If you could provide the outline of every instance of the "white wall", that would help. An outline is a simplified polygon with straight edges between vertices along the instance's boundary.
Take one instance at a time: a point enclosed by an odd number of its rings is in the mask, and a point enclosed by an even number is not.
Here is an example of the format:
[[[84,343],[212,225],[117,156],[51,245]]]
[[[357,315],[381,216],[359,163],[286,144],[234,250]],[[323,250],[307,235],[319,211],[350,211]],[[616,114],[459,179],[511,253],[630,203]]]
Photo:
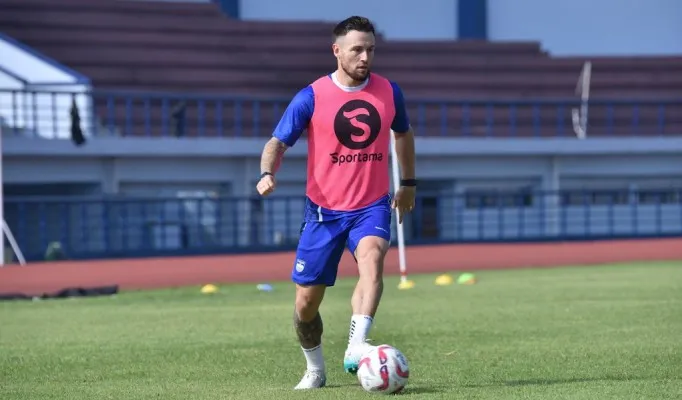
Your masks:
[[[556,55],[584,55],[597,54],[620,55],[647,54],[682,54],[682,0],[488,0],[488,27],[490,40],[503,41],[540,41],[545,49]],[[344,2],[328,2],[313,0],[241,0],[240,6],[243,20],[290,20],[339,21],[353,14],[365,15],[374,21],[379,29],[388,39],[411,40],[440,40],[457,39],[457,0],[392,0],[390,9],[384,0],[348,0]]]
[[[14,90],[22,90],[24,85],[21,81],[16,78],[13,73],[9,74],[0,69],[0,133],[2,130],[2,126],[14,124],[14,117],[18,118],[20,114],[12,110],[13,99],[11,93]]]
[[[489,0],[488,13],[489,36],[491,40],[540,40],[544,48],[556,55],[581,55],[598,54],[621,55],[650,54],[682,54],[682,1],[677,0]]]
[[[373,21],[377,29],[389,39],[453,39],[457,33],[456,16],[456,0],[390,0],[390,8],[385,0],[348,0],[341,2],[337,2],[313,0],[240,0],[240,10],[242,19],[249,20],[289,20],[322,21],[338,22],[352,15],[359,15],[368,17]]]
[[[15,76],[14,79],[5,73],[0,72],[0,118],[4,119],[4,123],[20,130],[31,136],[35,135],[48,139],[64,139],[70,137],[70,108],[74,92],[84,134],[89,137],[91,121],[91,99],[89,94],[90,84],[85,78],[26,46],[9,38],[0,36],[0,67]],[[12,90],[22,90],[22,92],[12,92]]]
[[[59,83],[77,83],[77,77],[61,68],[38,57],[32,52],[7,39],[0,37],[0,65],[4,68],[9,70],[31,83],[36,84],[42,82]]]

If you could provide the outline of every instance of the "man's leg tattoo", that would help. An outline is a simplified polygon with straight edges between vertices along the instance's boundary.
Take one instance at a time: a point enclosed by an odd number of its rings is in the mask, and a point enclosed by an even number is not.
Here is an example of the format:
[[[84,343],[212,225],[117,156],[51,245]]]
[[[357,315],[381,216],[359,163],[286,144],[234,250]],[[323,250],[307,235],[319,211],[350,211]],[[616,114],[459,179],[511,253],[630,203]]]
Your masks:
[[[323,323],[319,311],[311,321],[307,322],[301,321],[296,311],[294,314],[294,324],[300,344],[303,349],[313,349],[321,344],[323,329]]]

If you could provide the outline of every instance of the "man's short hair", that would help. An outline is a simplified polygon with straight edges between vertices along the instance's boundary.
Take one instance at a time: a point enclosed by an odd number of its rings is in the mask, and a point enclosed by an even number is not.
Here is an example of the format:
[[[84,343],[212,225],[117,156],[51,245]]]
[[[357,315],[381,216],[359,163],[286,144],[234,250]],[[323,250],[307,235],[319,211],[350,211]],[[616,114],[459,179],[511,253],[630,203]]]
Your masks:
[[[351,31],[356,31],[370,33],[375,34],[375,30],[373,25],[369,19],[364,17],[358,16],[352,16],[338,23],[335,27],[333,31],[334,39],[347,34]]]

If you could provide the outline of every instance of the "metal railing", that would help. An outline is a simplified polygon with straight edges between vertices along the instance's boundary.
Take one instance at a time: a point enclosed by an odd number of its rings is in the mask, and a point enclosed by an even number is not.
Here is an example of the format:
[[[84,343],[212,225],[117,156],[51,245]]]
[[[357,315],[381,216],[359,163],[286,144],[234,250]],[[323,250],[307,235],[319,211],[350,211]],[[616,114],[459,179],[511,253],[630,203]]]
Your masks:
[[[264,137],[270,135],[291,98],[277,98],[127,91],[97,90],[90,92],[48,91],[42,90],[0,90],[0,122],[10,134],[40,136],[44,138],[69,138],[72,121],[71,108],[74,100],[78,108],[80,125],[86,136],[101,135],[120,137]],[[575,137],[575,128],[571,113],[581,105],[578,97],[561,99],[459,100],[409,99],[406,105],[413,126],[419,136],[464,137]],[[589,106],[588,136],[659,136],[682,135],[682,98],[672,99],[590,99]]]
[[[20,247],[29,260],[41,258],[50,243],[59,242],[69,257],[106,257],[169,254],[278,250],[294,248],[298,240],[304,207],[304,197],[247,198],[170,198],[16,197],[5,198],[5,216]],[[655,190],[524,192],[469,192],[461,195],[420,193],[415,210],[405,221],[406,244],[442,242],[533,241],[628,237],[682,236],[682,188],[661,188]]]

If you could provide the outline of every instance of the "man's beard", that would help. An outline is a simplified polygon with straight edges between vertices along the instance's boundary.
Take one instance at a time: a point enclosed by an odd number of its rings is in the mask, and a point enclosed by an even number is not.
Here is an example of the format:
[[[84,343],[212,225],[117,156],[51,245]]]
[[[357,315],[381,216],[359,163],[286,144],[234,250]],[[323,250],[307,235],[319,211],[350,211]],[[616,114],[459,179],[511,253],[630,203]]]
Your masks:
[[[360,71],[352,71],[342,65],[342,68],[347,75],[352,79],[358,83],[360,83],[366,80],[368,76],[370,71],[368,67],[364,72],[364,73]]]

